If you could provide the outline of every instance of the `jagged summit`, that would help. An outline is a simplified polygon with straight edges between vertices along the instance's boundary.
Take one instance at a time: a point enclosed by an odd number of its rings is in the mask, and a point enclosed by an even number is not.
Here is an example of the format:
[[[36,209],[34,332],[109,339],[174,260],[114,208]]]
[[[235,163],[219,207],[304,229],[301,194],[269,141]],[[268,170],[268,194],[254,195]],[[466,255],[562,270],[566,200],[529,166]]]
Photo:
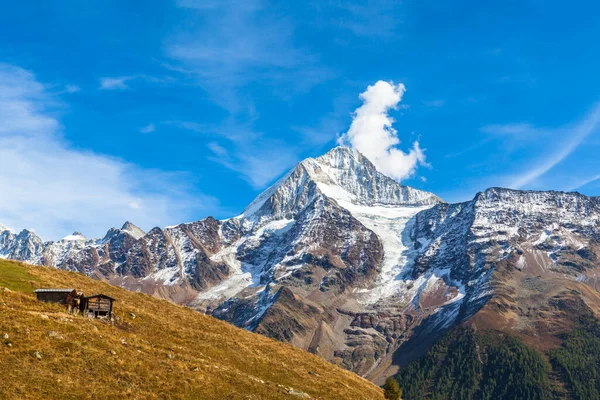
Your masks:
[[[357,150],[342,146],[338,146],[327,153],[315,159],[305,159],[305,166],[309,168],[313,167],[314,176],[320,178],[322,190],[329,191],[331,183],[344,189],[347,193],[340,193],[336,190],[329,193],[330,197],[342,200],[350,201],[355,204],[368,205],[407,206],[418,206],[433,205],[444,201],[431,193],[412,188],[401,184],[379,172],[371,161]]]
[[[1,224],[0,225],[0,232],[8,231],[12,231],[10,229],[5,226]]]
[[[564,199],[594,199],[595,201],[599,201],[600,197],[596,196],[587,196],[575,191],[565,192],[567,191],[547,190],[540,191],[538,190],[522,190],[499,187],[491,187],[476,194],[475,199],[480,198],[486,198],[496,200],[500,200],[518,197],[529,200],[534,199],[552,198],[557,200]]]
[[[258,196],[244,211],[242,216],[247,217],[270,215],[277,217],[284,215],[294,215],[318,196],[325,196],[336,201],[341,205],[345,204],[367,206],[415,207],[430,206],[444,202],[434,194],[403,185],[377,171],[374,165],[366,157],[356,150],[339,145],[318,158],[308,158],[302,161],[273,185]]]
[[[129,221],[127,221],[122,225],[121,230],[126,230],[138,228],[139,229],[138,227],[131,222]]]
[[[36,233],[34,231],[27,229],[23,229],[18,233],[17,237],[37,237]]]
[[[339,168],[351,168],[353,163],[360,164],[372,170],[377,170],[370,160],[357,150],[346,146],[338,146],[333,148],[326,153],[314,159],[320,163]]]
[[[98,242],[102,243],[106,243],[110,241],[116,240],[119,242],[121,241],[124,235],[129,236],[136,240],[141,238],[147,234],[144,231],[129,221],[124,223],[120,229],[114,227],[108,230],[104,237]]]
[[[76,231],[69,235],[67,236],[62,239],[62,241],[85,241],[88,239],[80,232]]]
[[[129,221],[126,221],[121,228],[121,230],[127,232],[133,236],[134,238],[138,239],[142,237],[146,234],[142,229],[136,226],[136,225]]]

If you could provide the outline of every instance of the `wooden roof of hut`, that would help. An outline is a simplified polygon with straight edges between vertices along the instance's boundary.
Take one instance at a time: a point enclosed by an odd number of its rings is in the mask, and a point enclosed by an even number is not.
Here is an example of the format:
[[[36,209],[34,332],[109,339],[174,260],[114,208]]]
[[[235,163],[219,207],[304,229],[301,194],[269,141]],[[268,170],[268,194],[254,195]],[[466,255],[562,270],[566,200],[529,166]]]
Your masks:
[[[40,288],[33,291],[36,293],[70,293],[76,290],[73,288]]]

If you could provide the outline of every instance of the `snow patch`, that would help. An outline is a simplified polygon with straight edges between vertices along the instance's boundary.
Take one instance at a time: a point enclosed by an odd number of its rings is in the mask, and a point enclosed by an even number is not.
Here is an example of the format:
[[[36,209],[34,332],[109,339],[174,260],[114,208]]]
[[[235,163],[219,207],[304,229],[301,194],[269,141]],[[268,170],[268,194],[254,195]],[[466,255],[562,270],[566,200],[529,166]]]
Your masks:
[[[84,236],[80,234],[70,234],[72,235],[65,236],[65,237],[60,240],[64,242],[73,241],[87,241],[87,238]]]
[[[141,280],[152,280],[160,282],[164,285],[173,285],[179,282],[179,268],[164,268],[152,273]]]
[[[294,222],[292,218],[273,221],[258,229],[248,237],[243,237],[232,245],[224,248],[220,251],[211,257],[211,261],[222,262],[228,265],[230,269],[230,274],[228,278],[201,293],[196,297],[196,301],[227,299],[236,295],[246,288],[251,286],[256,287],[260,285],[261,268],[247,263],[242,263],[237,258],[237,252],[239,247],[247,241],[255,241],[258,245],[265,235],[282,235],[290,229]]]
[[[409,285],[402,277],[406,267],[414,258],[415,254],[407,247],[406,243],[410,243],[410,231],[412,227],[411,219],[419,212],[430,207],[402,207],[368,206],[357,205],[341,200],[337,202],[369,229],[373,231],[379,238],[384,250],[384,257],[380,272],[373,285],[372,289],[362,293],[360,301],[364,304],[374,304],[382,299],[408,292],[407,286]]]

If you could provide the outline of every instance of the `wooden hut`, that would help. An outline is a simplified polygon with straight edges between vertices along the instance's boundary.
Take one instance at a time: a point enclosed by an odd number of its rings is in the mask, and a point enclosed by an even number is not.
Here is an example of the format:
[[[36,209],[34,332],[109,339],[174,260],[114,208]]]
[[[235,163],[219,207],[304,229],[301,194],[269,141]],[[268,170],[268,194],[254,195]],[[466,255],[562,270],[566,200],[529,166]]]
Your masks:
[[[45,302],[62,304],[67,306],[72,304],[74,299],[78,297],[78,293],[75,289],[65,288],[41,288],[35,290],[37,300]]]
[[[115,299],[103,294],[94,294],[96,295],[86,296],[82,297],[80,301],[80,310],[83,316],[88,316],[97,318],[100,317],[105,317],[112,318],[112,313],[113,303]]]

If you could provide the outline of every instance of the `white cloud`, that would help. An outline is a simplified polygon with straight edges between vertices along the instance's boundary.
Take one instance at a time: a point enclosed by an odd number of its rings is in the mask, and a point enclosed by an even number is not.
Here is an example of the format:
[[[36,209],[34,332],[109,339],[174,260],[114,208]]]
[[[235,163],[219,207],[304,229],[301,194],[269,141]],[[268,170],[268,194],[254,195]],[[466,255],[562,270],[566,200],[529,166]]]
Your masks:
[[[121,77],[104,77],[100,79],[100,90],[125,90],[129,88],[126,83],[128,81],[135,77],[129,76],[125,76]]]
[[[140,132],[143,133],[150,133],[155,131],[156,129],[154,123],[149,123],[149,124],[141,128],[140,127]]]
[[[400,181],[413,175],[418,165],[426,165],[425,155],[418,142],[414,142],[412,148],[406,153],[396,147],[400,142],[397,132],[392,126],[395,121],[388,113],[391,109],[396,109],[406,89],[402,83],[396,85],[391,82],[378,81],[359,96],[364,104],[354,111],[354,117],[348,132],[341,137],[338,142],[355,148],[368,158],[377,168],[382,173]]]
[[[12,65],[0,64],[0,191],[0,222],[15,229],[34,227],[44,239],[57,239],[75,230],[79,230],[90,236],[101,236],[110,226],[132,220],[147,230],[156,225],[174,224],[195,217],[194,213],[212,211],[216,209],[216,200],[200,194],[193,196],[182,175],[152,170],[145,170],[120,160],[91,152],[74,149],[62,138],[62,128],[52,108],[61,103],[50,95],[32,73]]]

